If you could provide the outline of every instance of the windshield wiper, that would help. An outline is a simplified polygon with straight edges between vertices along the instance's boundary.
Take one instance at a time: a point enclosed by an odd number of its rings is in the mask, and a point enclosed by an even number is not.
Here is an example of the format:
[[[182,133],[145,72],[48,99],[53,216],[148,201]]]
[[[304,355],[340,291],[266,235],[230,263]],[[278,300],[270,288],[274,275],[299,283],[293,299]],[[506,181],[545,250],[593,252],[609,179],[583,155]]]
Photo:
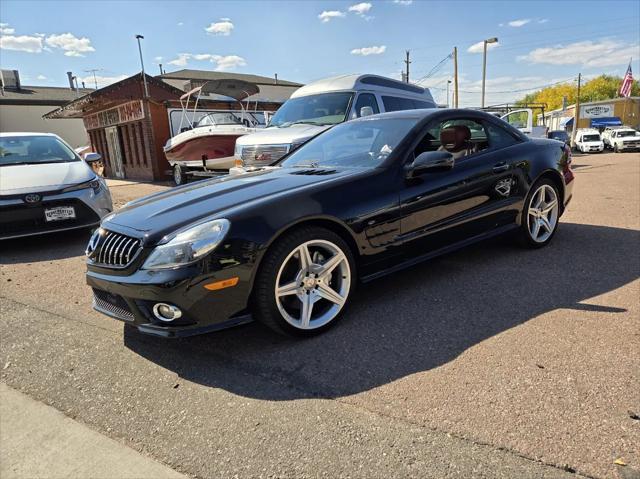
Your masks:
[[[297,124],[309,124],[319,126],[324,126],[329,125],[329,123],[315,122],[316,121],[306,120],[301,120],[297,121],[287,122],[280,124],[282,125],[278,125],[279,128],[286,127]]]

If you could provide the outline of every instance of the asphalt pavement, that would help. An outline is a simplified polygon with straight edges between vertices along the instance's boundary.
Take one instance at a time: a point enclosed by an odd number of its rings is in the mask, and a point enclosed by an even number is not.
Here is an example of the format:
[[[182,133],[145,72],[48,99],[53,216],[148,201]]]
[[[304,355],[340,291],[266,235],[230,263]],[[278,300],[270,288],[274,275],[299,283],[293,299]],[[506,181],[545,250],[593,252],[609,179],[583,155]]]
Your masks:
[[[83,279],[87,231],[0,243],[0,372],[3,383],[55,408],[76,421],[182,473],[197,477],[400,477],[441,478],[635,477],[640,466],[640,153],[575,155],[575,196],[550,247],[537,251],[522,250],[505,237],[489,241],[362,286],[340,324],[320,337],[301,341],[279,337],[257,324],[192,338],[169,340],[145,336],[91,310],[91,294]],[[111,189],[117,205],[168,186],[114,182]]]

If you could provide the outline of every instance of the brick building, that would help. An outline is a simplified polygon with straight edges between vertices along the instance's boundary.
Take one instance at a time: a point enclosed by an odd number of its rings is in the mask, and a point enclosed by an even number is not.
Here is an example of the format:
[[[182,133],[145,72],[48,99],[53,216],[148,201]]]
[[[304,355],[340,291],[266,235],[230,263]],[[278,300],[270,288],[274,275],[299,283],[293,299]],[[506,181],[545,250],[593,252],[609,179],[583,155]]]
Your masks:
[[[105,176],[141,180],[165,180],[171,169],[164,155],[163,146],[171,136],[169,111],[180,108],[180,97],[193,81],[213,79],[208,77],[245,79],[254,75],[224,74],[217,72],[189,71],[176,72],[180,78],[167,79],[145,75],[148,92],[146,99],[142,74],[137,74],[78,98],[59,108],[44,115],[45,119],[81,118],[88,133],[92,149],[102,155],[105,165]],[[290,81],[286,84],[287,92],[276,100],[263,96],[252,101],[257,109],[264,111],[275,111],[295,89]],[[211,110],[238,110],[237,102],[220,98],[200,99],[199,107]]]

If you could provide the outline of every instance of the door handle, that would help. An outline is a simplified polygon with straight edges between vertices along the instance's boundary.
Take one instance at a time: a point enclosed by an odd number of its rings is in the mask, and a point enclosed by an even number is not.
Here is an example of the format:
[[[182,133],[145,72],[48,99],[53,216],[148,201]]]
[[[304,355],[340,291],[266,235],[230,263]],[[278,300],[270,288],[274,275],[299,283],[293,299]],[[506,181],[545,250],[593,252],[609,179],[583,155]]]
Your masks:
[[[510,165],[509,164],[505,162],[503,162],[496,164],[493,168],[493,172],[496,173],[503,172],[508,170]]]

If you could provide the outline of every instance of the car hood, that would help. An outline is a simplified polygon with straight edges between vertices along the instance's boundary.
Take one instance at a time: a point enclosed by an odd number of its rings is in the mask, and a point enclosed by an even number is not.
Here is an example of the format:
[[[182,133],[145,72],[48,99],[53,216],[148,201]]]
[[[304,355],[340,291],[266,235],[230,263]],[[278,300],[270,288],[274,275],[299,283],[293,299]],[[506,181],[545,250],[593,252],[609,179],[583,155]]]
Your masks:
[[[363,171],[349,169],[339,170],[291,168],[272,168],[238,175],[226,175],[222,177],[198,182],[156,193],[131,202],[102,224],[108,230],[111,224],[144,233],[146,244],[153,244],[164,236],[192,223],[208,218],[220,218],[231,215],[234,210],[243,210],[253,207],[278,195],[288,195],[299,190],[337,181],[346,177],[356,175]]]
[[[241,137],[236,140],[236,145],[242,146],[255,145],[264,145],[289,144],[308,139],[329,128],[332,125],[323,125],[325,126],[302,124],[296,124],[284,128],[276,127],[268,127],[258,132]]]
[[[35,192],[50,191],[91,180],[96,175],[84,161],[71,162],[0,166],[0,195],[6,195],[25,194]]]

